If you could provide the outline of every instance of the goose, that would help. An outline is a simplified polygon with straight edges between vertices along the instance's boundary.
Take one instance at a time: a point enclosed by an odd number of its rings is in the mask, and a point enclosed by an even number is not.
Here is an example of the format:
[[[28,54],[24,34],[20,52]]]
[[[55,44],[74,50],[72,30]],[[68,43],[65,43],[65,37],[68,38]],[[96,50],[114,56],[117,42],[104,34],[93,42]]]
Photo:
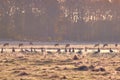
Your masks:
[[[55,44],[54,46],[59,46],[59,44]]]
[[[18,47],[19,45],[19,47],[23,46],[23,43],[19,43]]]
[[[15,48],[13,46],[12,51],[13,52],[15,52]]]
[[[110,51],[109,49],[110,53],[113,53],[113,51],[110,47]]]
[[[80,50],[76,53],[81,54],[82,54],[82,51]]]
[[[1,49],[1,53],[5,52],[4,51],[2,47]]]
[[[117,45],[119,44],[115,44],[115,47],[119,46]]]
[[[103,44],[103,47],[108,46],[108,44]]]
[[[100,53],[100,49],[98,47],[98,50],[93,53],[95,54]]]
[[[94,47],[100,46],[99,45],[99,44],[95,44]]]
[[[70,45],[71,44],[66,44],[65,47],[69,47]]]
[[[8,46],[10,44],[8,43],[4,43],[3,46]]]

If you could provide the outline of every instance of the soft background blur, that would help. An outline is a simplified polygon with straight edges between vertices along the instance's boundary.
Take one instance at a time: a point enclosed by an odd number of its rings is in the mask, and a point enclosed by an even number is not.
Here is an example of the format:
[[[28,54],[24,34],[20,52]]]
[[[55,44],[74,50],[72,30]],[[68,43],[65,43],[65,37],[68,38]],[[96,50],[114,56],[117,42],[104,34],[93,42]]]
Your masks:
[[[43,41],[74,41],[78,41],[83,42],[81,41],[94,42],[100,42],[98,41],[105,42],[119,42],[120,40],[120,0],[0,0],[0,40],[15,40],[38,41],[36,40]]]

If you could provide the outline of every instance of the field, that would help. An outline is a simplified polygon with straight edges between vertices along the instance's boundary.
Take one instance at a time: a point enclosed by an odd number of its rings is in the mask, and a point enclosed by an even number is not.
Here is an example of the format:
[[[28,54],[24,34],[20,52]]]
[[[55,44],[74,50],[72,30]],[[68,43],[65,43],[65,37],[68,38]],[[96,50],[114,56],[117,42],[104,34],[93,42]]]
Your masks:
[[[48,54],[46,55],[38,53],[34,54],[30,53],[22,54],[24,53],[1,53],[0,56],[0,80],[120,80],[120,58],[119,53],[117,56],[105,55],[95,55],[97,56],[90,55],[86,55],[72,54],[74,53],[68,54]]]

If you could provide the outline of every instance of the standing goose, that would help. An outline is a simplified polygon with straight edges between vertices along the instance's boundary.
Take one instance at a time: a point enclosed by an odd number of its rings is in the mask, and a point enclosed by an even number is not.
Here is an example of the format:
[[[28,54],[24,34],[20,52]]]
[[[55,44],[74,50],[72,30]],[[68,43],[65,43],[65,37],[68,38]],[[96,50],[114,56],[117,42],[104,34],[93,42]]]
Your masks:
[[[98,47],[98,50],[93,53],[95,54],[100,53],[100,49]]]
[[[117,45],[119,44],[115,44],[115,47],[119,46]]]
[[[110,51],[109,49],[110,53],[113,53],[113,51],[110,47]]]

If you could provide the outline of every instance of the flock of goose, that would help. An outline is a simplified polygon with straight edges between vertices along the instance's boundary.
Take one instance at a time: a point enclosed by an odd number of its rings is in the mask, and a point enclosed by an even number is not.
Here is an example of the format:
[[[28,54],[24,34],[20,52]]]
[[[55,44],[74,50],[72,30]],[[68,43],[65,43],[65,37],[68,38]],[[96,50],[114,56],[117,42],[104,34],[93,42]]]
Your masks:
[[[12,53],[16,52],[27,53],[49,53],[47,54],[52,53],[76,53],[80,54],[85,53],[96,53],[94,54],[101,53],[118,53],[120,52],[118,46],[118,44],[114,44],[114,48],[107,47],[110,45],[108,44],[104,44],[103,43],[101,48],[100,46],[101,44],[92,44],[93,47],[87,47],[84,45],[81,47],[77,47],[74,45],[73,47],[71,44],[67,44],[63,45],[65,47],[60,47],[60,44],[55,44],[51,46],[53,47],[44,47],[42,46],[44,45],[35,47],[31,41],[28,46],[27,44],[27,48],[23,43],[18,44],[17,46],[13,46],[8,43],[5,43],[0,46],[0,53]]]

